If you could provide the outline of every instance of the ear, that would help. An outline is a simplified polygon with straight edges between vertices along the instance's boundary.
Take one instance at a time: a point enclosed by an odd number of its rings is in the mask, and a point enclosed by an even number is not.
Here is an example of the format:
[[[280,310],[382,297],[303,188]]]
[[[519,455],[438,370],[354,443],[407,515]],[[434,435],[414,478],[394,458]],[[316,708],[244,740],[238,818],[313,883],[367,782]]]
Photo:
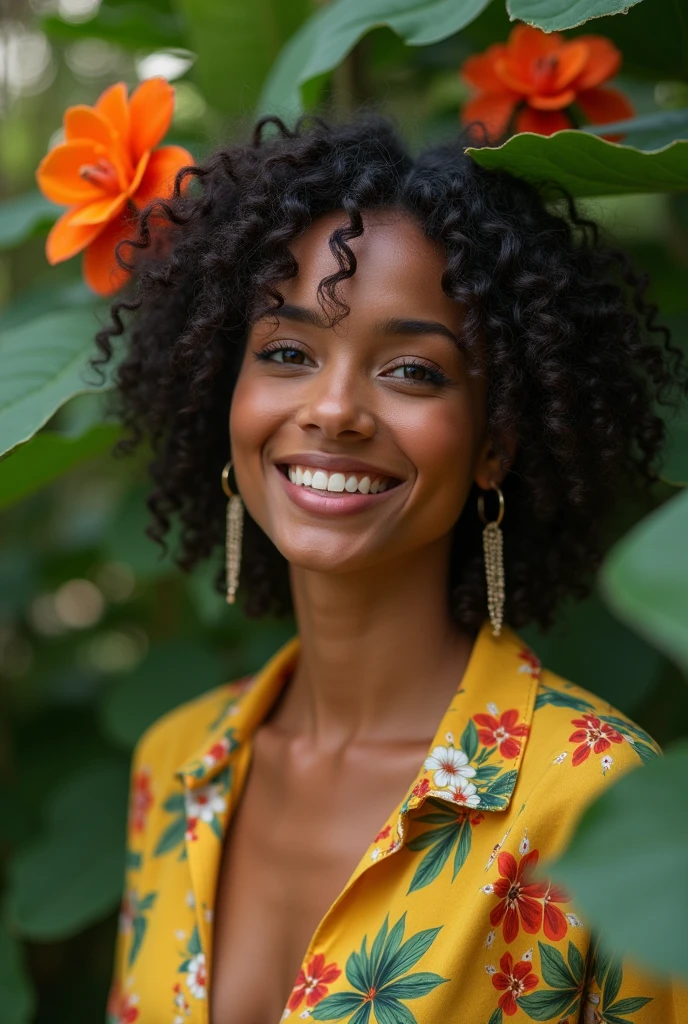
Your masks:
[[[474,474],[474,482],[482,489],[487,490],[491,488],[494,483],[500,486],[516,457],[517,445],[515,438],[504,438],[498,452],[491,437],[487,435],[480,447],[475,463]]]

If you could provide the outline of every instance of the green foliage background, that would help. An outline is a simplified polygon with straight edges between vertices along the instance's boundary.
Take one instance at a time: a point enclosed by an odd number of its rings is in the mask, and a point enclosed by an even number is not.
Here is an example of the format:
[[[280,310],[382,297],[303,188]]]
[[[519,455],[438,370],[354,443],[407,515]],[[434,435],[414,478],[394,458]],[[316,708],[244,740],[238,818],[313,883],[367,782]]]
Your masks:
[[[682,0],[641,0],[620,18],[621,0],[489,0],[109,0],[6,0],[0,20],[0,761],[0,1013],[4,1024],[90,1022],[103,1018],[122,878],[129,753],[144,727],[171,706],[258,666],[294,629],[290,622],[247,623],[212,590],[213,563],[185,578],[145,535],[146,451],[125,462],[109,456],[120,429],[105,416],[104,389],[83,375],[102,308],[81,281],[78,259],[50,269],[43,255],[45,233],[59,212],[35,190],[33,172],[59,127],[66,105],[93,102],[107,85],[160,73],[175,79],[178,105],[169,138],[202,158],[218,141],[243,136],[259,111],[292,116],[315,105],[341,115],[370,99],[396,116],[416,145],[453,133],[466,92],[456,73],[466,56],[506,37],[515,18],[553,29],[605,34],[621,48],[625,60],[616,84],[632,97],[637,111],[621,146],[602,141],[596,128],[515,137],[499,148],[472,151],[479,163],[564,182],[652,277],[652,295],[678,343],[688,350],[688,25]],[[604,808],[592,808],[556,870],[575,888],[592,921],[615,920],[614,942],[654,967],[688,974],[682,907],[688,905],[686,815],[672,815],[688,785],[688,544],[688,411],[670,421],[671,444],[660,481],[651,496],[627,495],[609,534],[612,549],[589,601],[563,609],[552,635],[525,634],[550,667],[605,697],[648,729],[667,750],[667,757],[609,790]],[[671,883],[644,896],[640,876],[667,877],[652,859],[674,866]],[[618,845],[633,851],[622,873],[604,871]],[[638,800],[647,818],[643,843],[638,843]]]

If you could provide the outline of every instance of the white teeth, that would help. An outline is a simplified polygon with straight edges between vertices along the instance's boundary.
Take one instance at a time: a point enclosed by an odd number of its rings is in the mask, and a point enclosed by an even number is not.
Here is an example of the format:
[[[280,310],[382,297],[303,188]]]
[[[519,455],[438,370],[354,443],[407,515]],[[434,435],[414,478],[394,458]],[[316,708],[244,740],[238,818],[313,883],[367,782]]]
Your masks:
[[[309,487],[321,491],[327,491],[337,493],[348,492],[346,493],[376,494],[385,491],[389,486],[391,481],[387,478],[373,477],[366,475],[360,479],[354,474],[347,475],[341,472],[328,473],[322,470],[313,470],[298,466],[288,466],[287,473],[289,479],[294,485]]]
[[[327,486],[327,490],[331,492],[340,492],[344,491],[345,485],[345,477],[343,473],[333,473],[329,478]]]

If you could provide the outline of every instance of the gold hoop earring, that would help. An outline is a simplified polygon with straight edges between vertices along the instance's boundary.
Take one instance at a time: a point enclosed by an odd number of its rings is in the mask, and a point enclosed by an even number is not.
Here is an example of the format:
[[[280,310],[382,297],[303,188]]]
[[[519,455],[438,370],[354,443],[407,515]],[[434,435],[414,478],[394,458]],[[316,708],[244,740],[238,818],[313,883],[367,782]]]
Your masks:
[[[490,487],[498,493],[499,509],[496,520],[487,521],[484,509],[484,493],[478,495],[478,511],[481,521],[486,524],[483,533],[483,543],[486,579],[488,610],[494,636],[500,635],[502,625],[505,594],[505,582],[503,552],[503,535],[499,527],[504,515],[504,499],[501,489],[493,482]]]
[[[227,589],[226,600],[229,605],[235,603],[239,580],[242,544],[244,508],[243,502],[238,492],[232,491],[229,482],[229,473],[232,467],[231,459],[225,465],[222,472],[222,489],[229,499],[227,510],[226,551],[226,577]]]

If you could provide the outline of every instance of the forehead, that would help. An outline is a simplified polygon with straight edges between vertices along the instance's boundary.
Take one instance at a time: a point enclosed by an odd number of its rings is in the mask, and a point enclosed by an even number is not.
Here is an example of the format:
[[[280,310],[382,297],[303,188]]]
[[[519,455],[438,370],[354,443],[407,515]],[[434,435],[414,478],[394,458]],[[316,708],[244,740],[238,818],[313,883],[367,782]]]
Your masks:
[[[441,280],[446,265],[443,249],[425,236],[420,226],[409,214],[395,210],[367,212],[363,214],[364,233],[348,242],[357,259],[357,268],[353,277],[338,284],[337,295],[349,305],[354,318],[380,315],[409,316],[459,321],[459,307],[442,291]],[[279,285],[286,302],[317,308],[317,289],[321,280],[338,271],[339,265],[329,246],[329,239],[335,229],[349,226],[348,218],[342,210],[319,217],[290,247],[299,265],[298,276]]]

